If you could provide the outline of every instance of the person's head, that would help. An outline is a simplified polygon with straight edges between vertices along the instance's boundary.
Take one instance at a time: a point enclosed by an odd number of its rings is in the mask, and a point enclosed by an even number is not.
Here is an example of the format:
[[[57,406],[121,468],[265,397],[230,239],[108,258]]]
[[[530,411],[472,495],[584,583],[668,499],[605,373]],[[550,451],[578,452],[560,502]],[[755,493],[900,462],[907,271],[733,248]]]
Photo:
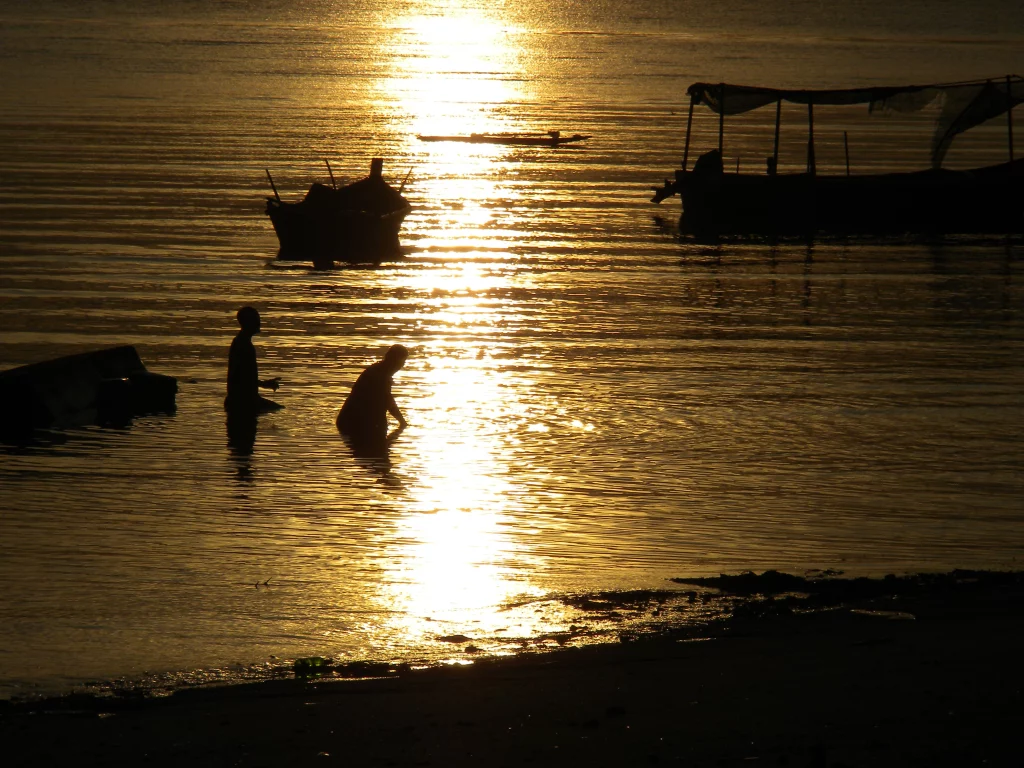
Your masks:
[[[237,320],[243,331],[253,334],[260,333],[260,316],[257,310],[250,306],[246,306],[239,309],[236,315]]]
[[[384,357],[383,360],[387,367],[393,372],[397,371],[403,367],[409,355],[407,348],[399,344],[395,344],[389,348]]]

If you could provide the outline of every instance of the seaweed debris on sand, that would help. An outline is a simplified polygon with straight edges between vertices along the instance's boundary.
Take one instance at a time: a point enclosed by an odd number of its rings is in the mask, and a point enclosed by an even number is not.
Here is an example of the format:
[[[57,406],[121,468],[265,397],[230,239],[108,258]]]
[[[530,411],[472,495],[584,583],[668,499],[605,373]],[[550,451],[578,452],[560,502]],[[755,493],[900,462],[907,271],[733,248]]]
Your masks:
[[[784,577],[771,573],[696,581],[699,590],[731,591],[742,602],[771,602],[833,592],[817,609],[750,613],[720,622],[704,635],[670,631],[624,643],[611,643],[418,671],[403,670],[385,679],[328,681],[314,678],[185,691],[161,699],[103,699],[78,697],[0,706],[0,734],[8,744],[5,765],[320,765],[569,766],[640,765],[735,766],[762,765],[803,767],[1019,765],[1019,731],[1024,710],[1018,668],[1024,629],[1024,576],[960,571],[940,577],[870,580]]]

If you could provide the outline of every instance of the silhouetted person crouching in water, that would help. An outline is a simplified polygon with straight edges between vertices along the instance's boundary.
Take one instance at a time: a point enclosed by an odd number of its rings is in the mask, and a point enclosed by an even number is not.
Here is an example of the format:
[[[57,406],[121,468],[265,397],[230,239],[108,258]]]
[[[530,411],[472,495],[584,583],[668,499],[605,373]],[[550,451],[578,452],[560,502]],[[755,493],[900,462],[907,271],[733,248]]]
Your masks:
[[[251,338],[260,332],[260,316],[257,310],[247,305],[239,310],[236,316],[241,328],[231,344],[229,354],[227,384],[227,396],[224,403],[225,409],[231,416],[254,416],[260,413],[278,410],[284,407],[261,396],[257,390],[262,387],[276,391],[279,385],[279,378],[260,380],[258,376],[258,368],[255,349]]]
[[[409,352],[404,346],[396,344],[390,347],[382,360],[367,367],[359,376],[338,415],[336,422],[338,430],[352,441],[357,451],[376,450],[384,449],[389,442],[387,417],[389,413],[399,422],[399,431],[408,425],[391,392],[393,375],[404,366]]]

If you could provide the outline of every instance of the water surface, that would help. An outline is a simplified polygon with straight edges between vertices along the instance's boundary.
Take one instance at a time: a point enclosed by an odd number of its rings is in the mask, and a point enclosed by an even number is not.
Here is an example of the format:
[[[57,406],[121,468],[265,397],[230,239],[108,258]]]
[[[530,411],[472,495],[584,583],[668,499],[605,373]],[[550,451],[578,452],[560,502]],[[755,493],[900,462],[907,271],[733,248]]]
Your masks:
[[[1023,550],[1024,380],[1021,245],[1000,239],[697,245],[677,236],[678,201],[650,205],[650,190],[680,162],[688,83],[701,80],[812,87],[944,81],[1006,74],[1019,62],[1024,26],[1019,6],[852,3],[830,11],[808,3],[371,3],[367,2],[168,3],[158,9],[124,2],[0,4],[0,57],[17,73],[0,88],[0,360],[3,368],[94,348],[133,343],[152,370],[180,377],[177,414],[139,418],[128,429],[78,429],[0,454],[0,695],[55,690],[90,680],[237,668],[315,654],[348,659],[465,659],[464,646],[438,640],[462,634],[483,651],[506,652],[580,618],[550,596],[570,592],[668,586],[667,578],[752,569],[839,569],[851,574],[1016,566]],[[398,264],[327,272],[275,263],[276,239],[263,211],[269,168],[283,197],[297,200],[311,181],[362,176],[376,155],[415,205],[402,234],[408,253]],[[357,459],[333,428],[334,416],[357,373],[398,341],[413,352],[394,389],[411,425],[384,460]],[[265,332],[256,340],[263,375],[281,376],[283,412],[262,417],[251,452],[229,447],[221,405],[234,312],[245,303],[260,308]],[[848,129],[855,169],[922,167],[927,161],[928,120],[824,113],[817,128],[819,170],[842,170],[842,131]],[[420,143],[416,134],[556,129],[593,135],[584,148],[559,150]],[[760,166],[771,151],[771,115],[730,120],[725,163]],[[1000,122],[959,140],[948,157],[951,168],[1004,161],[1006,126]],[[785,113],[783,167],[803,164],[804,114]],[[717,119],[697,114],[695,152],[717,143]]]

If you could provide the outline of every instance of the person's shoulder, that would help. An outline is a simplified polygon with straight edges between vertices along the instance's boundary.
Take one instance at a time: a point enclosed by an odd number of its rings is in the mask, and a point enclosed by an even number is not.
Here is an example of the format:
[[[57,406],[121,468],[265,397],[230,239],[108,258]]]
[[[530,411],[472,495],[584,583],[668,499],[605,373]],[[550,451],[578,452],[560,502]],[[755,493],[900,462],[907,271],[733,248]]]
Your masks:
[[[243,347],[251,347],[253,346],[250,338],[239,332],[233,339],[231,343],[231,348],[232,350]]]
[[[366,367],[358,378],[368,382],[374,382],[389,378],[381,360]]]
[[[364,368],[361,375],[369,376],[373,376],[378,374],[382,369],[382,361],[378,361],[369,365]]]

